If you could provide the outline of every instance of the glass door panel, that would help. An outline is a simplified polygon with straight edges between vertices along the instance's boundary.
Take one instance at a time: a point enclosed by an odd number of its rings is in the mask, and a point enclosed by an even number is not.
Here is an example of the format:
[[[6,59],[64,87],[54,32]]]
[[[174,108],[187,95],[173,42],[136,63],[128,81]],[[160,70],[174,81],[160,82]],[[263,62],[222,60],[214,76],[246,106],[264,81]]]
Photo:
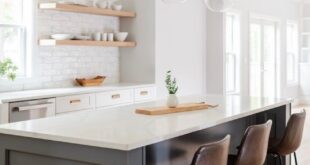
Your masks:
[[[276,63],[277,41],[277,27],[275,22],[255,19],[255,20],[251,22],[250,27],[250,74],[249,78],[250,88],[250,96],[259,97],[268,97],[272,98],[276,97],[276,84],[277,80],[276,71]]]

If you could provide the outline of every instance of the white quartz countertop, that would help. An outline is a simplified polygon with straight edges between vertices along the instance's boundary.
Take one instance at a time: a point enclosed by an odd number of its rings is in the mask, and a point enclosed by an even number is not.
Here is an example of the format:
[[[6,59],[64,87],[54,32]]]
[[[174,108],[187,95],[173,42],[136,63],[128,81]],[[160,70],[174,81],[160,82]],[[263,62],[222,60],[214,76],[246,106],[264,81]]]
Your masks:
[[[181,98],[180,102],[185,103],[206,101],[210,104],[219,104],[220,106],[214,109],[196,111],[157,116],[148,116],[135,114],[136,107],[143,107],[163,105],[163,101],[152,102],[132,105],[116,108],[106,110],[102,110],[79,112],[66,115],[48,118],[10,124],[0,125],[0,133],[19,136],[63,142],[105,148],[128,151],[190,133],[218,125],[230,121],[241,118],[277,107],[291,103],[292,99],[275,99],[253,98],[234,96],[194,96]]]
[[[46,98],[58,97],[71,95],[84,94],[97,92],[101,92],[115,90],[127,89],[132,88],[149,86],[153,86],[153,84],[146,84],[126,83],[118,83],[120,84],[115,84],[105,85],[97,87],[80,87],[64,88],[44,89],[35,90],[31,90],[12,92],[0,93],[0,104],[3,103],[13,102],[20,101],[37,99]]]

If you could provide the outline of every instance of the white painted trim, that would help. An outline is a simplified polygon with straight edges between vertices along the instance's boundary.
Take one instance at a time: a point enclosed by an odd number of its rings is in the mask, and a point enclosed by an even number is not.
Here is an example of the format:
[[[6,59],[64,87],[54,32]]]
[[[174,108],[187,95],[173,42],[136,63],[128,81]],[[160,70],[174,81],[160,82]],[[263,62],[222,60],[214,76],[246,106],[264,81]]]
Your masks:
[[[241,66],[242,62],[241,53],[242,38],[241,33],[241,12],[236,10],[230,10],[226,12],[225,13],[223,19],[223,47],[224,51],[223,58],[223,69],[225,73],[224,75],[223,73],[224,79],[223,77],[224,82],[223,85],[224,85],[223,89],[224,89],[225,94],[229,95],[240,94],[241,90],[241,80],[242,82],[241,74],[242,76],[241,70]],[[231,54],[235,54],[236,56],[236,65],[235,70],[237,71],[236,74],[237,79],[235,81],[236,86],[236,90],[232,92],[228,92],[226,88],[227,84],[226,73],[226,58],[227,54],[226,45],[226,21],[227,15],[232,15],[237,19],[238,23],[237,27],[236,27],[238,31],[237,35],[239,42],[238,40],[236,52],[232,52]]]

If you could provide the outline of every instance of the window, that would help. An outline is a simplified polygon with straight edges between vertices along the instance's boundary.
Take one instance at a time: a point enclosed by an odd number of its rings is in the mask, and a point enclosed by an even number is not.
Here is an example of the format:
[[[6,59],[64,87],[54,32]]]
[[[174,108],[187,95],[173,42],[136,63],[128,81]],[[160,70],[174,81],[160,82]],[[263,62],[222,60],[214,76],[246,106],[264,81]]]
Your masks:
[[[296,84],[298,81],[298,40],[298,24],[292,21],[287,23],[287,68],[287,83],[290,84]]]
[[[29,35],[28,40],[30,37],[28,27],[30,22],[29,16],[26,12],[31,13],[28,11],[33,9],[25,6],[31,4],[31,2],[27,0],[27,2],[22,0],[0,0],[0,56],[0,60],[7,57],[12,59],[14,63],[18,66],[18,76],[21,77],[26,76],[26,70],[27,52],[28,52],[27,48],[30,49],[27,45],[27,34]]]
[[[239,18],[237,14],[227,13],[226,15],[226,19],[225,23],[226,25],[225,34],[226,50],[225,54],[226,62],[226,90],[227,94],[234,94],[239,93],[239,78],[240,68],[239,57],[240,45],[240,29],[239,25],[240,23]]]

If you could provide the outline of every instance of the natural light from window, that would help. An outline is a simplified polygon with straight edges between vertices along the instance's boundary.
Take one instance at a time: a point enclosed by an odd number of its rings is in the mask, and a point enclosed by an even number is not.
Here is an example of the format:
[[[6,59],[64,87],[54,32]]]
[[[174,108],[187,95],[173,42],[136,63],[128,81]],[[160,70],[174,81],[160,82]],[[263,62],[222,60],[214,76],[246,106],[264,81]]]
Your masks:
[[[226,67],[226,90],[227,94],[235,94],[239,93],[239,81],[240,65],[239,61],[240,37],[239,18],[237,14],[230,13],[226,13],[226,26],[225,30],[226,38]]]
[[[29,32],[28,26],[30,22],[29,11],[31,9],[24,7],[32,3],[30,1],[26,2],[22,0],[0,0],[0,55],[0,59],[7,58],[11,58],[18,67],[18,77],[22,77],[26,76],[27,70],[27,51],[28,53],[30,48],[27,44],[31,36]]]
[[[298,24],[292,21],[291,21],[287,23],[287,81],[288,85],[293,84],[297,84],[298,82],[298,40]]]

